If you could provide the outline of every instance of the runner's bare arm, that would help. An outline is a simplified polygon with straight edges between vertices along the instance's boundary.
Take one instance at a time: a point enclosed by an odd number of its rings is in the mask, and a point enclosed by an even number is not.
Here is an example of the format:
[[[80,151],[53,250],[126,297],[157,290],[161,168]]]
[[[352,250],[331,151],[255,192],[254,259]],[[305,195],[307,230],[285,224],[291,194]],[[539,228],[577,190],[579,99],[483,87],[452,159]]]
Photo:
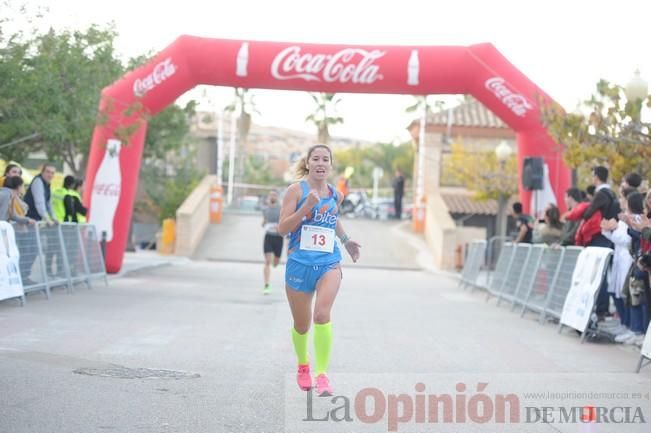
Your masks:
[[[283,199],[278,227],[278,233],[282,236],[286,236],[290,232],[295,230],[299,225],[304,217],[315,204],[312,204],[313,200],[309,197],[298,210],[295,210],[301,195],[301,189],[300,184],[296,183],[289,187]],[[318,203],[318,197],[316,199]]]

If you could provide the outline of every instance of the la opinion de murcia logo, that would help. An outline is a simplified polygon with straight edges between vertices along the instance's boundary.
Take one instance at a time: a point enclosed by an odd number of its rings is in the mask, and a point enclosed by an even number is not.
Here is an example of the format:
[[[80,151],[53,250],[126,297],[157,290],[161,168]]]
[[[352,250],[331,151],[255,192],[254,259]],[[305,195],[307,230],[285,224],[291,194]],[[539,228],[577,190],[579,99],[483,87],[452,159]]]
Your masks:
[[[367,50],[359,48],[349,48],[343,49],[333,54],[323,54],[301,53],[301,46],[290,46],[278,53],[272,62],[271,69],[272,76],[278,80],[301,79],[308,81],[331,82],[363,84],[371,84],[378,80],[383,79],[383,75],[379,73],[379,66],[373,62],[384,56],[386,52],[379,50]]]

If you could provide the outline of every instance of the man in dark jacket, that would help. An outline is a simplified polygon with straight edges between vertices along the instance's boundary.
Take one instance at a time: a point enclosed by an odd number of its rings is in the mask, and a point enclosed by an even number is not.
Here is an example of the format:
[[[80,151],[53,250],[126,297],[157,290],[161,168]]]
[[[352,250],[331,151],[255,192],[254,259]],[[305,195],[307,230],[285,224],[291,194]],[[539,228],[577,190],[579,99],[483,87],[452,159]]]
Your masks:
[[[48,163],[43,166],[40,174],[33,179],[25,195],[24,200],[29,206],[27,216],[37,221],[54,222],[56,221],[51,201],[51,183],[57,169],[53,165]]]
[[[607,220],[612,219],[617,219],[621,210],[618,198],[615,193],[610,187],[607,182],[609,173],[607,168],[602,166],[598,166],[593,169],[593,183],[595,187],[595,195],[590,205],[586,210],[583,216],[583,220],[588,220],[596,211],[601,211],[602,218]],[[590,242],[588,246],[596,246],[609,248],[613,248],[613,244],[601,234],[597,234]]]
[[[47,163],[43,165],[40,174],[33,179],[25,195],[24,200],[29,207],[27,216],[37,221],[42,221],[50,225],[58,223],[52,207],[51,198],[51,183],[56,172],[56,168],[53,164]],[[46,271],[49,276],[62,276],[64,272],[62,265],[62,261],[61,254],[56,246],[59,241],[58,237],[58,233],[52,230],[44,230],[42,234],[44,242],[43,248],[45,252]],[[36,255],[26,255],[24,259],[21,254],[21,270],[26,278],[31,274],[31,269],[33,264],[36,259]],[[57,273],[54,272],[54,268],[55,256],[57,259]]]
[[[586,210],[584,214],[584,220],[588,220],[595,212],[600,211],[604,220],[617,219],[621,210],[619,201],[616,195],[607,183],[609,173],[607,168],[602,166],[598,166],[593,169],[593,183],[595,186],[595,195],[590,205]],[[609,313],[610,300],[607,289],[608,285],[606,277],[604,276],[596,301],[596,312],[599,319],[601,319]],[[604,247],[612,249],[615,245],[599,232],[589,243],[588,246]]]

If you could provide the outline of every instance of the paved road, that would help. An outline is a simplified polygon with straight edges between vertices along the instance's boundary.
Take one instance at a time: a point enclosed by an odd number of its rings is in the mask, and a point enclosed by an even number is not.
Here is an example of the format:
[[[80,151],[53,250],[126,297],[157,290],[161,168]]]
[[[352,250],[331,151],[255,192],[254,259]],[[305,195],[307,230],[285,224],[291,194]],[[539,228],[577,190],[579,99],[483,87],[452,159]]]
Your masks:
[[[195,261],[134,273],[110,280],[110,287],[81,290],[72,295],[58,292],[48,301],[39,296],[30,296],[26,308],[0,302],[0,431],[10,433],[37,432],[263,432],[300,431],[300,416],[293,412],[304,397],[291,384],[295,364],[289,334],[291,322],[282,287],[282,268],[273,273],[274,292],[266,297],[260,294],[261,267],[251,263]],[[619,390],[651,389],[651,367],[638,376],[630,374],[638,359],[634,349],[594,343],[581,344],[572,331],[558,335],[554,326],[540,326],[533,316],[525,319],[485,301],[484,295],[456,289],[456,282],[444,276],[420,271],[374,269],[346,266],[343,285],[334,310],[335,346],[330,370],[336,391],[349,391],[360,383],[393,386],[413,395],[415,381],[424,381],[430,391],[438,386],[452,393],[456,382],[472,384],[473,393],[478,381],[490,382],[489,393],[526,388],[532,390],[582,389],[596,383],[598,389]],[[530,430],[522,428],[479,429],[476,425],[433,426],[424,431],[461,431],[577,432],[577,425],[537,425]],[[171,370],[183,378],[133,378],[140,368]],[[648,425],[612,425],[602,432],[648,432]],[[74,373],[81,368],[88,373],[111,373],[121,377],[103,377]],[[340,425],[321,423],[319,431],[339,431]],[[651,417],[648,399],[634,402],[644,407],[647,422]],[[369,426],[375,431],[386,431],[386,424]],[[398,431],[417,431],[409,427]]]
[[[422,241],[413,236],[409,236],[408,231],[410,226],[408,221],[397,222],[392,220],[386,221],[351,219],[344,218],[343,222],[347,232],[350,236],[362,244],[364,257],[364,261],[360,265],[366,267],[376,267],[406,269],[419,269],[421,265],[418,257]],[[262,219],[260,214],[242,214],[224,213],[222,224],[210,226],[195,254],[196,259],[223,261],[263,262],[262,248],[264,232],[261,226]],[[343,263],[351,263],[350,259],[346,256]]]

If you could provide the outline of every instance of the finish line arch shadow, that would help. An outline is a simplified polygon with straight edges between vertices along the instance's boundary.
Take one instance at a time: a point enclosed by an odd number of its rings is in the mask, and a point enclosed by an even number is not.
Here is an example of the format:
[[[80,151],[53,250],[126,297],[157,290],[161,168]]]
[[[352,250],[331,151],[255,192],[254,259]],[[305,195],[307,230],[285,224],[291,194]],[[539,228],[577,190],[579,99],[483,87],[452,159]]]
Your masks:
[[[158,113],[187,91],[198,85],[214,85],[238,87],[337,93],[432,94],[471,94],[497,115],[516,132],[519,170],[525,157],[536,156],[543,157],[548,167],[549,183],[558,203],[563,203],[562,195],[570,183],[570,173],[560,157],[558,146],[547,133],[541,122],[540,103],[553,103],[552,99],[514,66],[490,43],[467,46],[382,46],[311,44],[214,39],[183,35],[146,64],[129,73],[101,91],[98,121],[93,134],[87,169],[87,186],[84,198],[90,209],[90,221],[108,234],[106,258],[107,271],[114,273],[121,268],[131,220],[147,126],[146,119]],[[520,188],[520,196],[524,204],[529,203],[530,193]]]

